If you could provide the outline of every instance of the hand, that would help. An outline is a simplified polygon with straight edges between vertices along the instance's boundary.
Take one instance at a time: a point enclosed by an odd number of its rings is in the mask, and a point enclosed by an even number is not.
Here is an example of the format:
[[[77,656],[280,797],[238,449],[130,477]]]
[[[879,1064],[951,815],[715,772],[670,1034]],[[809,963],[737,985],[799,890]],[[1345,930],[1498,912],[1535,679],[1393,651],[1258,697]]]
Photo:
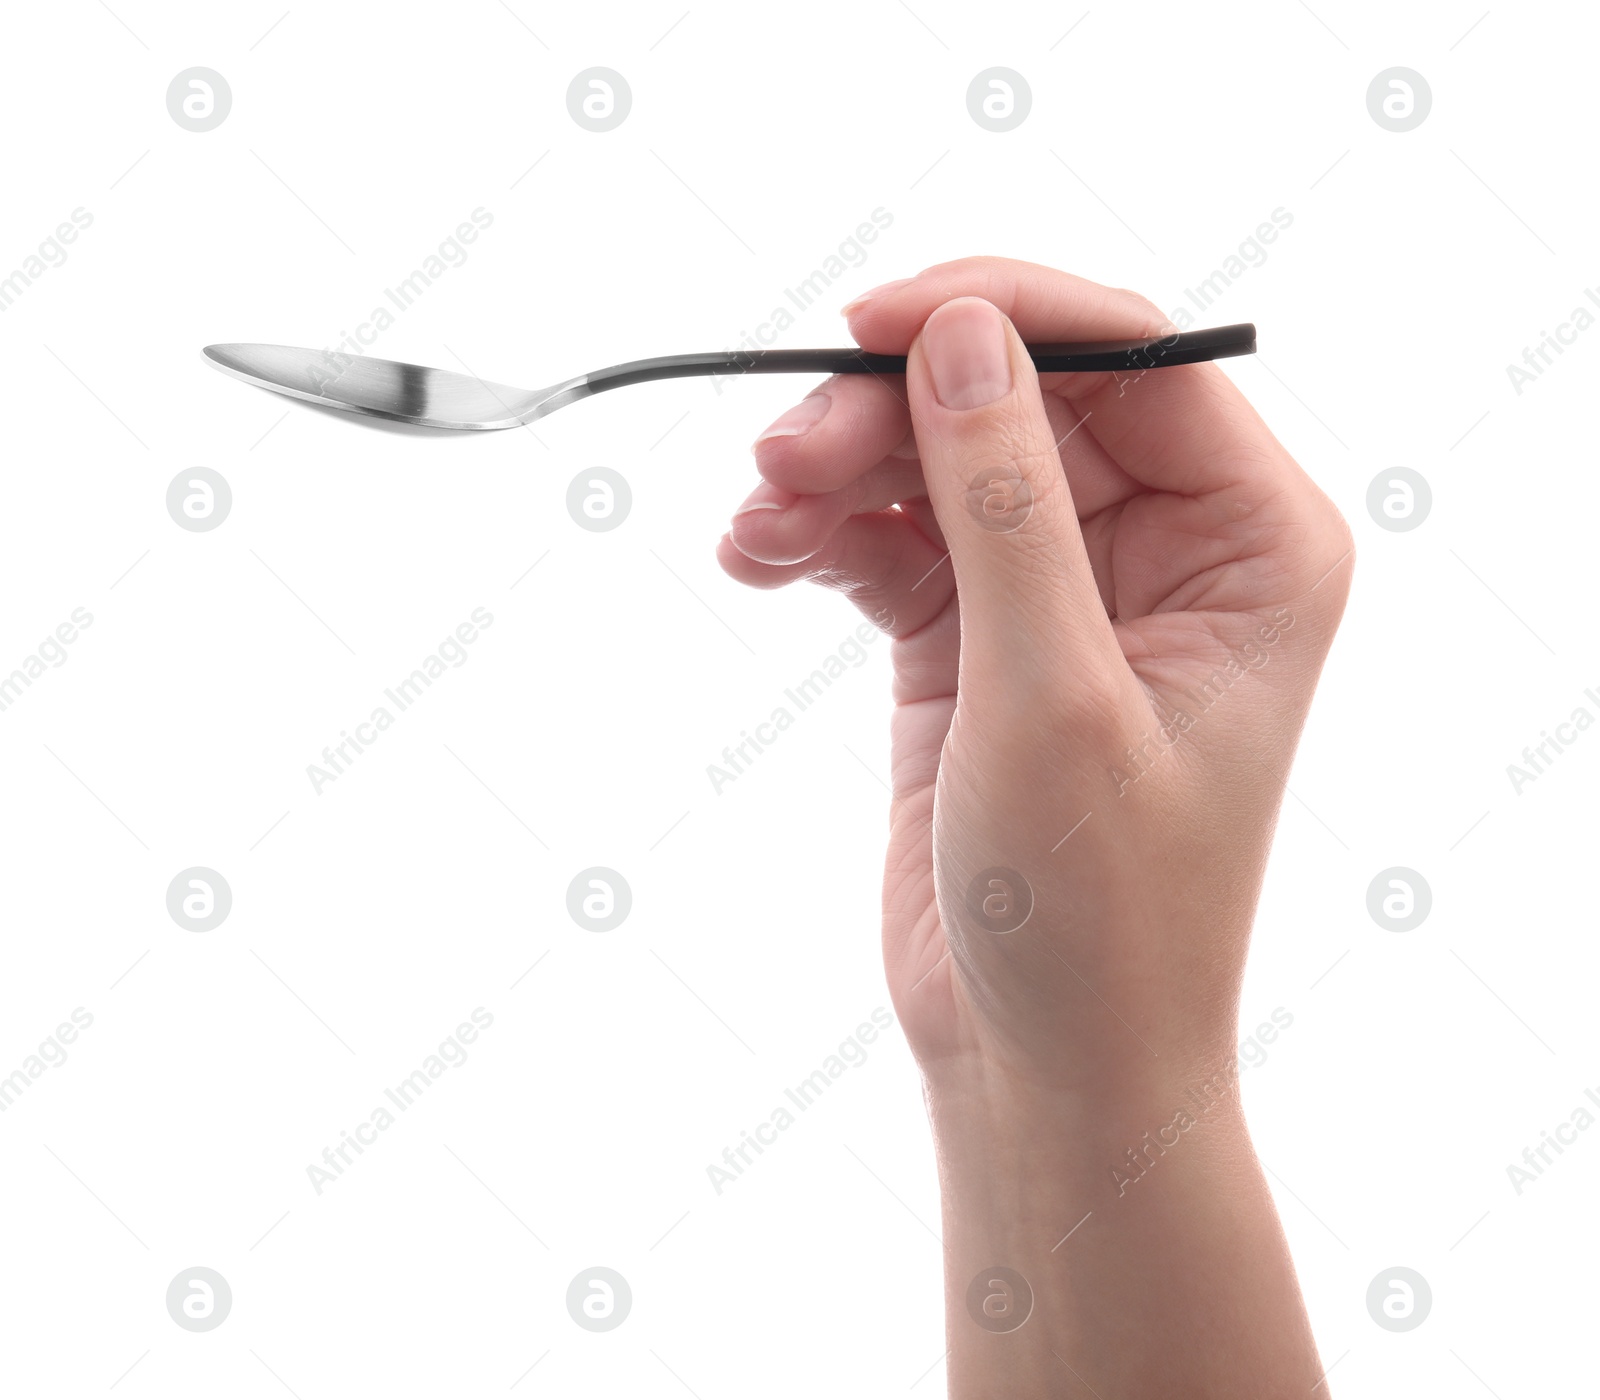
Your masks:
[[[1253,1210],[1249,1244],[1287,1273],[1288,1341],[1263,1372],[1219,1373],[1218,1383],[1312,1385],[1320,1378],[1277,1229],[1228,1080],[1216,1106],[1163,1175],[1148,1148],[1138,1177],[1125,1152],[1233,1067],[1238,996],[1253,912],[1288,767],[1346,596],[1354,556],[1348,527],[1214,364],[1131,373],[1036,376],[1023,343],[1155,337],[1174,328],[1143,298],[1028,264],[979,258],[933,268],[847,307],[855,338],[868,351],[910,355],[905,382],[836,376],[762,435],[755,448],[763,483],[737,515],[718,555],[734,578],[762,587],[807,577],[845,592],[894,637],[893,812],[884,893],[884,954],[892,995],[926,1077],[945,1186],[947,1246],[981,1272],[1007,1247],[1037,1271],[1029,1277],[1058,1361],[1090,1367],[1094,1386],[1183,1384],[1148,1339],[1103,1357],[1085,1327],[1124,1335],[1132,1319],[1114,1296],[1118,1257],[1145,1232],[1182,1210],[1202,1237],[1221,1180],[1234,1221]],[[1110,1275],[1090,1301],[1060,1273],[1064,1257],[1034,1247],[1029,1216],[1054,1194],[1083,1201],[1062,1229],[1103,1195]],[[1014,1363],[1020,1338],[972,1326],[952,1261],[951,1378],[992,1376],[997,1343]],[[995,1205],[995,1144],[1015,1147],[1023,1201]],[[1212,1291],[1210,1314],[1254,1331],[1264,1320]],[[1174,1267],[1170,1245],[1125,1282]],[[1239,1253],[1238,1237],[1209,1253],[1208,1274]],[[1027,1367],[1001,1390],[1029,1394]]]

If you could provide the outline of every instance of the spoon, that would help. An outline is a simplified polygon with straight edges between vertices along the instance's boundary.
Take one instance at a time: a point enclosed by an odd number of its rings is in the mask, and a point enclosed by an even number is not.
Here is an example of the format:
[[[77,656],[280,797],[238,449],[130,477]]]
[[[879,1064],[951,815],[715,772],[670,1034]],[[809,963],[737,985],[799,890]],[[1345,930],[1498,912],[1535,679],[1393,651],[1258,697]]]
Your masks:
[[[223,372],[269,390],[337,409],[429,427],[468,430],[494,430],[526,425],[589,395],[626,385],[674,377],[780,373],[900,375],[906,371],[906,357],[867,353],[855,348],[736,351],[689,354],[626,362],[531,392],[452,371],[330,351],[261,344],[216,344],[204,347],[204,354]],[[1245,323],[1142,340],[1028,346],[1040,373],[1119,371],[1130,373],[1255,353],[1255,327]]]

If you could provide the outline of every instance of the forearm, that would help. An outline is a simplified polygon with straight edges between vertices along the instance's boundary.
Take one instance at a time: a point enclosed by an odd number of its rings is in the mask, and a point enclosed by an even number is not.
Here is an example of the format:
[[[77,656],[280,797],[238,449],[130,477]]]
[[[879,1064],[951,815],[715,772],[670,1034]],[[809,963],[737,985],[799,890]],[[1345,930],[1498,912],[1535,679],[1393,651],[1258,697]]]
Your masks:
[[[1029,1400],[1034,1397],[1306,1396],[1323,1377],[1278,1219],[1238,1108],[1235,1073],[1228,1067],[1216,1073],[1120,1085],[1101,1102],[930,1082],[929,1096],[940,1160],[945,1244],[949,1387],[953,1400]]]

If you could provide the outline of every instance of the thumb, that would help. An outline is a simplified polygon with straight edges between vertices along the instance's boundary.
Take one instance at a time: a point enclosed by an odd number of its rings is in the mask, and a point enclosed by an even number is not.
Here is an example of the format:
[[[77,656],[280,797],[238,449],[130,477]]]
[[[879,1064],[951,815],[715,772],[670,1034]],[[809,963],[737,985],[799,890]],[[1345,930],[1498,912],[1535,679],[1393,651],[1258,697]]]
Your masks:
[[[961,607],[961,686],[1003,687],[1009,694],[1051,699],[1051,708],[1124,696],[1132,680],[1094,578],[1031,358],[1011,322],[986,300],[960,297],[934,309],[911,348],[906,369],[909,404],[930,499],[950,550]]]

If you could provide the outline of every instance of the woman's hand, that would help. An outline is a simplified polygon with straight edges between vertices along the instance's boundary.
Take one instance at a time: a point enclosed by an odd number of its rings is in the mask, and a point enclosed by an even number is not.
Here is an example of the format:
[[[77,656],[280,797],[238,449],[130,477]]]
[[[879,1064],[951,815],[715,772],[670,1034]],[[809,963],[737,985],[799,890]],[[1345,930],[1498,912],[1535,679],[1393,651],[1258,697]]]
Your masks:
[[[952,1394],[1072,1394],[1071,1371],[1105,1393],[1307,1393],[1320,1376],[1277,1225],[1233,1095],[1237,1002],[1250,926],[1288,767],[1346,597],[1354,556],[1348,527],[1214,364],[1038,378],[1023,343],[1153,338],[1175,329],[1144,299],[1029,264],[977,258],[933,268],[846,308],[863,349],[910,356],[905,381],[841,375],[825,384],[756,442],[761,485],[736,516],[719,556],[734,578],[763,587],[807,577],[843,591],[894,637],[893,809],[885,885],[884,953],[892,994],[925,1076],[942,1166],[949,1268]],[[968,1281],[1003,1264],[1031,1295],[1032,1328],[992,1325],[1008,1305],[981,1281],[969,1316]]]

